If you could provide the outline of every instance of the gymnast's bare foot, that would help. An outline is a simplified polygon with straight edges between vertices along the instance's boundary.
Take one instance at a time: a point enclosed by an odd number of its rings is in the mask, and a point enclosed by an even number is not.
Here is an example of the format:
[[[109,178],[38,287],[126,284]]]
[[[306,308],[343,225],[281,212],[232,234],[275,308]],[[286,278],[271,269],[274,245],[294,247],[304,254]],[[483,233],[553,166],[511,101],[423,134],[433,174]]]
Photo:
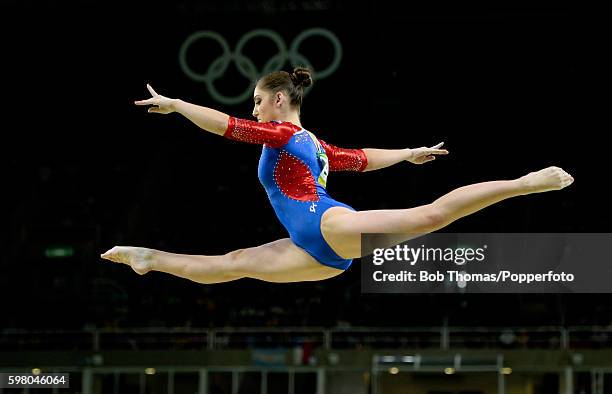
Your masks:
[[[153,255],[153,250],[147,248],[122,246],[115,246],[100,256],[103,258],[112,261],[129,265],[138,274],[142,275],[148,272],[152,269]]]
[[[561,168],[552,166],[535,172],[532,172],[518,179],[522,183],[527,194],[532,193],[536,193],[562,189],[570,185],[574,182],[574,178],[562,169]]]

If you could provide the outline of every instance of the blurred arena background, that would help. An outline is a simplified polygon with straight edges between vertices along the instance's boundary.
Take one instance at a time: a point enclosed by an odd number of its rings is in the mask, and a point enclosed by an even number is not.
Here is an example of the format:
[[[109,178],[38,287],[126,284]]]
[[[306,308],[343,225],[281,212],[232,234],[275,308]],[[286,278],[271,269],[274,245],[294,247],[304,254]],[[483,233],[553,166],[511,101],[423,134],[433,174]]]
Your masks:
[[[131,103],[147,96],[146,82],[159,92],[249,119],[251,111],[249,72],[258,72],[285,47],[288,59],[309,62],[315,71],[315,83],[305,100],[301,117],[305,127],[339,147],[412,148],[444,141],[452,155],[425,166],[402,165],[366,174],[333,173],[327,185],[330,195],[359,209],[403,208],[423,204],[456,187],[473,182],[514,177],[547,165],[560,165],[574,175],[577,182],[564,192],[511,200],[453,224],[445,232],[607,232],[610,215],[605,208],[609,197],[599,189],[607,154],[590,123],[603,106],[587,91],[598,83],[597,53],[592,48],[597,15],[565,2],[420,2],[307,0],[242,2],[236,1],[27,1],[1,2],[3,131],[2,156],[3,193],[0,268],[0,372],[70,372],[70,389],[0,389],[0,393],[113,393],[472,394],[595,394],[612,393],[612,297],[607,294],[458,294],[378,295],[361,293],[359,260],[340,277],[316,283],[272,284],[249,280],[206,286],[154,272],[140,277],[128,268],[99,259],[99,254],[114,245],[138,245],[180,253],[220,254],[286,237],[257,179],[258,146],[229,142],[204,132],[180,117],[151,115]],[[240,41],[242,58],[233,56],[224,70],[222,44],[234,53]]]

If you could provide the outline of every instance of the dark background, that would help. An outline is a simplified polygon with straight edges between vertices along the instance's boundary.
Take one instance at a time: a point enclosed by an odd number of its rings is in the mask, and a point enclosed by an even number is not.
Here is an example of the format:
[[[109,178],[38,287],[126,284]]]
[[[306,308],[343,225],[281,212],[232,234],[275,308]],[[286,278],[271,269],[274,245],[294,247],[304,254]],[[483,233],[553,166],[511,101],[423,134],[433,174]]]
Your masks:
[[[563,2],[477,2],[466,4],[422,2],[400,5],[390,1],[195,2],[124,2],[85,0],[77,2],[43,1],[5,1],[1,3],[2,45],[2,249],[0,260],[0,326],[11,328],[56,328],[158,326],[312,326],[545,325],[610,324],[609,295],[435,295],[361,295],[358,259],[344,275],[318,283],[270,284],[248,279],[226,284],[202,285],[159,273],[139,277],[127,267],[102,260],[97,256],[114,245],[144,246],[178,253],[218,254],[287,237],[256,178],[260,147],[230,142],[203,131],[178,115],[149,114],[132,102],[149,96],[144,84],[151,83],[158,93],[218,109],[235,116],[250,118],[251,102],[230,106],[214,102],[204,85],[190,80],[179,67],[178,49],[191,32],[213,29],[226,37],[232,49],[240,36],[255,28],[269,28],[283,35],[288,44],[304,29],[321,26],[334,32],[343,44],[343,59],[338,70],[328,78],[316,81],[302,108],[303,126],[329,142],[344,147],[405,148],[444,142],[452,154],[421,167],[406,163],[366,174],[332,173],[327,185],[331,196],[360,210],[410,207],[424,204],[457,187],[486,180],[514,178],[549,165],[561,166],[575,177],[576,183],[564,191],[512,199],[450,225],[445,232],[608,232],[606,147],[604,126],[595,119],[602,113],[598,13]],[[249,83],[232,65],[215,86],[228,94],[240,93]],[[269,42],[254,40],[245,51],[259,66],[274,52]],[[309,44],[302,51],[316,66],[328,64],[329,52]],[[192,66],[203,72],[219,51],[204,45]],[[45,250],[54,246],[73,247],[73,257],[45,258]]]

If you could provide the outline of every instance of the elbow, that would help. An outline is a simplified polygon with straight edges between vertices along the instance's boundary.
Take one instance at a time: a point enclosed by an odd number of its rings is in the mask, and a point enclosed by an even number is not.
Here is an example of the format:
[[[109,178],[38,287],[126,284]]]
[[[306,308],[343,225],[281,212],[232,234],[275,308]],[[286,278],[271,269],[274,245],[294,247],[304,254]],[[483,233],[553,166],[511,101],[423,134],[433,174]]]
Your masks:
[[[207,127],[202,127],[206,130],[224,137],[226,136],[230,137],[233,129],[233,124],[232,120],[229,115],[220,113],[215,116]]]

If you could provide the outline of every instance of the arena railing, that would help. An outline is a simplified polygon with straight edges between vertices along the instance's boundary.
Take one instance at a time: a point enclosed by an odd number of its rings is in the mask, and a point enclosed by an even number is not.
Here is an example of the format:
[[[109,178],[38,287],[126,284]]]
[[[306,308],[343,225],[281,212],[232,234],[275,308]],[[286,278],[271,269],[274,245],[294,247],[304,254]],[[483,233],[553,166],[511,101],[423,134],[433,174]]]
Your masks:
[[[190,328],[129,328],[118,329],[102,328],[82,330],[40,330],[4,329],[0,331],[0,351],[67,351],[166,350],[171,351],[192,350],[235,349],[309,346],[313,348],[334,349],[386,348],[437,349],[456,349],[463,348],[486,349],[589,349],[612,348],[612,327],[584,326],[560,327],[443,327],[384,328],[374,327],[327,328],[280,327],[276,328],[267,327],[221,328],[206,329]]]

